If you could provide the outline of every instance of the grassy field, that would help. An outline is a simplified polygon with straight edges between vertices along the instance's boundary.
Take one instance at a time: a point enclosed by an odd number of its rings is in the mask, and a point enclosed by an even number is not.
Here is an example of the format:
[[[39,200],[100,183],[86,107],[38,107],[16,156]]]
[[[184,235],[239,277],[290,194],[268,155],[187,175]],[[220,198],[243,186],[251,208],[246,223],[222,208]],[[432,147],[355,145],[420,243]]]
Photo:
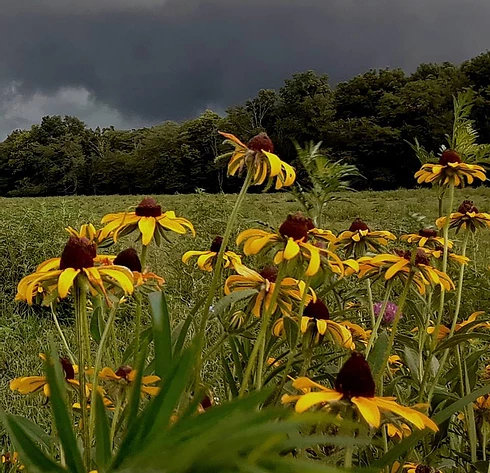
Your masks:
[[[104,196],[100,197],[75,197],[2,199],[0,209],[0,333],[2,341],[0,345],[0,405],[10,411],[37,419],[41,425],[45,422],[47,409],[41,396],[24,397],[11,393],[8,387],[9,381],[16,376],[40,374],[42,366],[37,354],[46,348],[50,336],[58,338],[48,309],[32,308],[13,301],[18,281],[46,259],[60,255],[67,238],[64,228],[69,225],[75,227],[92,221],[96,226],[104,214],[124,210],[136,205],[142,198],[138,196]],[[182,265],[180,258],[185,251],[207,249],[215,235],[222,233],[236,196],[228,195],[182,195],[156,197],[163,208],[175,210],[177,214],[188,218],[196,227],[197,237],[171,235],[172,244],[165,243],[159,248],[151,247],[148,260],[151,270],[165,277],[172,315],[176,321],[202,294],[211,278],[193,267]],[[427,216],[426,226],[432,224],[437,215],[437,195],[431,190],[401,190],[388,192],[364,192],[345,195],[348,201],[334,202],[326,210],[326,227],[336,232],[347,229],[354,218],[361,217],[373,230],[389,230],[398,235],[419,230],[417,223],[409,214],[417,213]],[[490,232],[481,232],[476,238],[469,255],[472,260],[468,273],[467,298],[464,302],[464,315],[471,310],[488,310],[490,298],[489,267],[490,261]],[[289,213],[299,210],[299,206],[289,194],[260,195],[248,195],[241,211],[236,232],[255,226],[262,221],[274,226],[279,225]],[[471,198],[482,212],[490,210],[490,188],[457,190],[456,202]],[[131,319],[118,321],[118,332],[124,345],[125,336],[131,332]],[[135,239],[130,235],[109,252],[114,253],[132,244]],[[62,312],[62,322],[69,336],[72,321],[70,312]]]

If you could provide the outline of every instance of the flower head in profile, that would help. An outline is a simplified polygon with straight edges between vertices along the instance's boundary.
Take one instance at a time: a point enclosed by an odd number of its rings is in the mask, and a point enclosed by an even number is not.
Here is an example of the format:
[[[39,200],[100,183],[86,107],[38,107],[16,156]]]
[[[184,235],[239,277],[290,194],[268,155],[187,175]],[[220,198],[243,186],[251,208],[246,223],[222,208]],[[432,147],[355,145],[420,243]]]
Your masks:
[[[256,317],[260,317],[264,311],[269,309],[276,284],[278,269],[274,266],[265,266],[259,273],[241,264],[236,264],[234,269],[239,274],[228,277],[225,283],[225,295],[237,291],[250,289],[254,289],[258,292],[250,298],[248,310]],[[293,301],[301,301],[305,291],[305,283],[290,277],[286,277],[279,282],[280,286],[276,302],[271,309],[273,314],[278,307],[282,314],[287,316],[292,314],[293,306]],[[306,301],[308,302],[317,296],[310,287],[310,294],[306,294]]]
[[[48,382],[46,376],[28,376],[14,379],[10,382],[10,388],[12,391],[16,391],[21,394],[29,394],[42,391],[45,396],[49,398],[50,392]],[[75,376],[78,372],[78,368],[76,365],[72,365],[68,359],[64,358],[60,358],[59,361],[63,371],[66,382],[70,385],[77,388],[79,387],[79,381],[75,379]],[[39,355],[44,361],[46,358],[44,354]]]
[[[439,249],[443,247],[445,242],[443,238],[438,236],[438,234],[436,230],[429,228],[425,228],[420,230],[417,234],[406,234],[401,236],[400,239],[410,244],[415,244],[419,247],[427,247],[435,249]],[[453,248],[453,242],[448,239],[448,248]]]
[[[490,228],[490,214],[486,213],[480,213],[478,209],[471,200],[464,200],[455,213],[451,213],[450,218],[449,228],[455,228],[457,234],[461,229],[468,230],[474,233],[479,229]],[[440,217],[436,222],[436,225],[440,228],[444,228],[448,217]]]
[[[182,257],[182,262],[187,265],[191,257],[198,256],[197,265],[201,270],[211,272],[216,261],[221,248],[223,239],[220,235],[214,238],[208,251],[187,251]],[[241,264],[241,257],[235,253],[226,249],[223,255],[224,268],[230,267],[234,268],[236,264]]]
[[[129,234],[135,231],[139,232],[143,246],[147,246],[154,238],[158,245],[162,238],[167,239],[166,232],[171,231],[180,234],[184,234],[189,230],[195,237],[195,231],[193,225],[187,220],[181,217],[177,217],[174,211],[167,211],[163,212],[161,207],[152,197],[147,197],[139,203],[134,212],[124,212],[105,215],[102,219],[102,223],[107,225],[101,230],[100,237],[103,240],[110,237],[117,243],[118,238]]]
[[[111,382],[116,386],[124,388],[129,386],[136,380],[137,371],[128,365],[123,365],[115,371],[108,367],[104,367],[99,373],[98,378]],[[143,376],[141,380],[141,392],[152,396],[156,396],[161,388],[153,386],[161,380],[159,376],[153,375],[149,375],[147,376]],[[87,374],[93,374],[92,370],[88,370]]]
[[[289,261],[295,259],[301,262],[307,262],[307,267],[305,271],[305,276],[313,276],[319,271],[321,264],[321,255],[327,256],[329,266],[332,271],[342,276],[344,275],[344,265],[338,256],[333,252],[327,249],[309,242],[310,232],[314,230],[313,222],[308,218],[304,216],[300,211],[296,213],[289,215],[281,225],[276,233],[272,233],[259,229],[249,229],[240,233],[237,239],[237,245],[243,244],[243,250],[246,255],[254,255],[259,253],[263,250],[274,248],[277,249],[274,259],[275,264],[278,264],[284,260]]]
[[[464,187],[466,183],[471,184],[477,179],[482,181],[486,181],[485,169],[478,165],[467,164],[463,162],[459,153],[454,150],[446,149],[443,152],[437,164],[424,164],[419,171],[414,174],[418,184],[425,183],[430,183],[442,186],[447,186],[451,184],[457,187]]]
[[[327,337],[331,339],[334,343],[343,348],[352,349],[355,347],[351,333],[346,327],[330,319],[330,314],[328,309],[323,301],[318,298],[315,301],[311,300],[305,309],[300,321],[300,329],[301,333],[311,333],[315,344],[319,344]],[[284,333],[284,318],[279,318],[273,326],[273,334],[281,337]]]
[[[388,301],[386,305],[385,310],[383,314],[383,321],[385,324],[389,324],[393,323],[398,307],[395,303]],[[378,318],[381,314],[383,306],[383,302],[377,302],[373,305],[374,313]],[[404,317],[401,313],[400,318]]]
[[[358,274],[360,278],[374,276],[384,274],[385,281],[396,277],[405,282],[411,273],[415,285],[418,289],[420,294],[425,294],[426,286],[433,285],[439,285],[442,290],[451,290],[455,287],[453,282],[447,274],[437,269],[431,265],[431,253],[429,253],[423,248],[417,248],[413,254],[411,251],[395,250],[393,254],[382,254],[371,257],[364,257],[359,259],[359,265],[360,269]]]
[[[71,236],[67,242],[60,258],[49,259],[38,266],[35,272],[23,278],[18,285],[16,299],[32,304],[38,295],[43,296],[43,303],[47,304],[56,299],[67,297],[77,277],[84,276],[88,282],[88,286],[92,295],[102,294],[107,296],[106,287],[118,287],[126,294],[131,294],[134,288],[133,283],[133,276],[130,270],[123,266],[111,265],[96,265],[98,259],[95,244],[91,243],[88,239]]]
[[[154,273],[143,269],[137,251],[133,248],[128,248],[123,250],[115,257],[108,257],[108,264],[113,264],[117,266],[123,266],[132,271],[134,282],[134,287],[148,286],[158,290],[162,286],[165,284],[165,279]]]
[[[283,403],[295,402],[295,411],[301,413],[315,406],[322,406],[339,407],[339,403],[354,407],[368,424],[378,429],[381,424],[381,414],[395,415],[419,429],[429,428],[434,431],[438,431],[437,425],[423,413],[414,409],[400,405],[391,397],[375,397],[375,385],[369,365],[362,354],[354,351],[338,373],[335,383],[335,389],[331,389],[304,377],[296,379],[292,385],[303,393],[296,396],[285,395],[282,399]]]
[[[486,312],[482,311],[476,311],[471,314],[468,319],[456,324],[454,331],[457,332],[462,330],[466,333],[472,332],[474,330],[478,328],[490,329],[490,324],[489,320],[483,321],[477,319]],[[449,336],[451,329],[444,325],[440,325],[439,330],[437,334],[437,340],[439,341],[443,340]],[[435,331],[435,327],[427,327],[427,333],[432,335]]]
[[[431,466],[426,465],[422,463],[416,463],[411,462],[403,464],[403,467],[406,472],[407,473],[443,473],[442,471]]]
[[[273,144],[269,137],[264,132],[252,138],[246,145],[232,134],[219,132],[231,144],[236,147],[228,164],[228,174],[232,176],[245,170],[253,173],[251,185],[260,185],[264,183],[267,178],[271,179],[276,178],[275,188],[279,189],[283,187],[291,186],[295,182],[296,174],[294,168],[280,159],[278,156],[273,153],[274,149]]]
[[[367,251],[378,252],[382,250],[389,242],[396,240],[396,237],[391,233],[387,231],[371,231],[367,224],[357,217],[352,223],[348,230],[343,232],[339,235],[334,243],[335,247],[343,249],[347,256],[353,256],[357,258],[365,255]]]

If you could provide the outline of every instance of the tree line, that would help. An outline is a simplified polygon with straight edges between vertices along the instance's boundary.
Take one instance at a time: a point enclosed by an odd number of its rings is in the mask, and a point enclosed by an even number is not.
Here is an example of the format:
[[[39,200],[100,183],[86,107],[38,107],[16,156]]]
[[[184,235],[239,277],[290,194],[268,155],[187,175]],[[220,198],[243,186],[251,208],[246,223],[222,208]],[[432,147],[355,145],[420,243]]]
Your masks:
[[[453,95],[469,87],[476,95],[472,114],[482,143],[490,143],[490,51],[456,66],[447,62],[440,64],[422,64],[409,76],[402,69],[370,70],[332,88],[327,75],[319,75],[312,71],[298,73],[287,79],[279,90],[260,90],[255,97],[242,104],[228,108],[224,117],[208,109],[197,118],[178,123],[169,120],[153,127],[130,130],[117,130],[112,127],[91,129],[76,117],[47,116],[29,130],[15,130],[0,145],[0,196],[20,196],[181,193],[191,193],[199,189],[209,193],[236,192],[238,180],[226,178],[226,162],[216,162],[215,157],[230,150],[223,146],[218,130],[231,132],[244,141],[265,130],[275,143],[275,152],[284,160],[297,166],[300,180],[307,178],[296,158],[295,142],[322,141],[329,158],[357,166],[364,178],[358,178],[353,184],[355,188],[380,190],[414,186],[413,174],[420,164],[409,144],[416,138],[427,149],[437,152],[446,134],[450,133],[453,119]]]

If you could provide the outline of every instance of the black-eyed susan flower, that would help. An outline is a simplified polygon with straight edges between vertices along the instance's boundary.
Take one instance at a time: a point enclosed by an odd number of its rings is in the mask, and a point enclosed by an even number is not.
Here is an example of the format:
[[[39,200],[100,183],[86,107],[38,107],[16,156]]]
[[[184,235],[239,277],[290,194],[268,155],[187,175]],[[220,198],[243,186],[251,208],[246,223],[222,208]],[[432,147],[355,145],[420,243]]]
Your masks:
[[[341,321],[339,323],[349,330],[352,336],[354,343],[359,342],[364,345],[367,345],[371,334],[371,330],[366,330],[359,325],[350,321]]]
[[[480,213],[478,209],[471,200],[464,200],[456,212],[451,214],[449,228],[455,228],[457,234],[461,229],[465,230],[467,229],[473,233],[482,228],[490,228],[490,214],[486,213]],[[436,220],[436,225],[440,228],[444,228],[448,217],[442,217]]]
[[[39,265],[35,272],[23,278],[18,285],[16,299],[32,304],[37,295],[50,295],[47,301],[58,298],[66,298],[76,278],[82,275],[86,277],[92,295],[102,294],[106,296],[106,286],[118,287],[126,294],[131,294],[134,288],[133,283],[133,276],[130,270],[123,266],[111,265],[94,266],[97,258],[95,244],[86,239],[71,236],[68,241],[63,251],[61,258],[52,258]]]
[[[328,309],[324,302],[317,298],[315,301],[311,300],[306,307],[300,321],[300,329],[301,333],[311,332],[315,344],[321,343],[327,337],[343,348],[354,349],[355,347],[351,333],[345,326],[330,319],[330,314]],[[284,318],[280,318],[275,323],[273,327],[273,332],[277,337],[284,335]]]
[[[84,238],[88,239],[91,243],[95,243],[98,247],[103,241],[100,237],[101,233],[101,229],[97,230],[93,224],[89,223],[90,224],[85,224],[81,225],[80,230],[77,230],[70,226],[66,227],[65,230],[72,236],[79,238]]]
[[[114,383],[120,387],[125,387],[130,385],[136,379],[137,371],[128,365],[123,365],[115,371],[108,367],[104,367],[98,374],[99,379],[106,380]],[[155,397],[159,392],[160,388],[156,386],[151,386],[161,381],[160,377],[153,375],[146,376],[143,376],[141,380],[141,392]],[[86,374],[93,374],[92,370],[88,370]]]
[[[478,317],[484,314],[484,311],[476,311],[469,316],[468,319],[462,322],[455,325],[455,333],[464,328],[466,332],[470,332],[477,328],[481,328],[490,329],[490,321],[477,322]],[[438,341],[445,339],[449,335],[451,331],[449,327],[440,324],[439,329],[437,336]],[[431,334],[435,331],[435,327],[427,327],[427,333]],[[468,327],[466,326],[471,325]]]
[[[418,183],[432,183],[440,186],[444,186],[452,184],[456,187],[464,187],[465,183],[472,184],[476,178],[484,182],[486,180],[485,169],[478,165],[469,164],[462,162],[461,156],[455,150],[445,150],[442,154],[437,164],[428,163],[423,165],[420,170],[415,173],[415,177]]]
[[[401,240],[406,241],[410,244],[415,244],[419,247],[424,247],[426,246],[430,248],[439,249],[444,247],[444,238],[439,236],[436,230],[429,228],[419,230],[418,234],[405,234],[400,237]],[[448,248],[453,248],[453,241],[448,240],[447,244]]]
[[[401,440],[406,437],[410,435],[412,432],[411,428],[405,423],[395,424],[391,423],[387,423],[387,433],[390,438]]]
[[[232,134],[219,132],[231,144],[236,148],[228,164],[228,174],[232,176],[245,170],[253,172],[251,185],[262,185],[267,178],[271,179],[276,178],[275,188],[279,189],[286,186],[290,186],[294,183],[296,176],[294,168],[280,159],[278,156],[273,153],[274,149],[273,144],[269,137],[264,132],[252,138],[246,145]]]
[[[356,218],[352,223],[348,230],[343,232],[339,235],[334,243],[335,247],[343,249],[348,257],[352,255],[357,258],[365,255],[367,251],[378,252],[391,241],[397,240],[396,239],[395,235],[387,231],[371,231],[366,223],[359,218]]]
[[[165,283],[165,279],[152,272],[143,270],[137,251],[133,248],[128,248],[118,253],[117,257],[108,257],[106,264],[112,264],[118,266],[123,266],[132,271],[134,282],[134,287],[139,287],[145,285],[160,288]]]
[[[278,270],[275,266],[267,266],[259,273],[241,264],[237,264],[234,269],[239,274],[230,276],[226,280],[224,289],[226,294],[236,291],[251,289],[256,289],[257,293],[251,297],[247,311],[250,311],[255,317],[260,317],[264,311],[268,310],[275,289]],[[271,310],[273,314],[278,307],[282,314],[286,316],[292,314],[293,306],[293,300],[299,301],[303,297],[305,290],[304,282],[288,277],[280,280],[277,299]],[[310,294],[305,295],[307,303],[316,296],[314,292],[310,287]]]
[[[430,261],[430,256],[424,248],[418,248],[413,256],[411,251],[395,250],[395,254],[382,254],[371,257],[364,257],[359,259],[359,265],[360,269],[358,274],[360,278],[367,277],[380,274],[384,274],[384,278],[387,280],[397,277],[405,281],[411,273],[414,283],[417,287],[420,294],[425,294],[426,286],[431,285],[439,285],[442,290],[448,291],[454,289],[454,284],[447,274],[431,266]]]
[[[181,217],[177,217],[174,211],[169,211],[163,212],[161,207],[152,197],[145,197],[136,208],[134,212],[123,212],[105,215],[102,219],[102,223],[107,225],[101,230],[100,237],[103,240],[111,236],[115,243],[119,237],[127,235],[138,229],[140,233],[142,244],[148,246],[154,237],[158,244],[161,238],[166,238],[165,231],[171,231],[180,234],[184,234],[189,230],[195,237],[195,231],[193,225],[186,219]]]
[[[260,253],[263,249],[269,249],[273,247],[278,250],[274,258],[275,264],[279,264],[283,259],[289,261],[297,258],[309,262],[305,272],[305,276],[313,276],[319,271],[321,263],[321,254],[326,255],[332,263],[330,267],[332,271],[342,275],[344,274],[344,267],[342,262],[336,254],[329,250],[313,244],[308,241],[309,235],[309,231],[314,228],[312,221],[299,212],[288,216],[285,222],[283,222],[276,233],[272,233],[259,229],[249,229],[241,232],[237,239],[237,245],[243,244],[243,250],[246,256]]]
[[[49,397],[50,392],[46,376],[28,376],[13,379],[10,383],[10,390],[19,392],[21,394],[28,394],[42,391],[46,397]],[[79,381],[75,379],[75,376],[78,372],[78,368],[76,365],[72,365],[68,359],[64,358],[60,358],[60,363],[63,370],[66,382],[70,385],[76,388],[79,388]],[[46,359],[44,354],[38,355],[44,360]]]
[[[408,473],[443,473],[442,471],[431,466],[426,465],[421,463],[417,463],[409,462],[403,465],[404,470]]]
[[[414,409],[398,404],[393,397],[375,397],[375,385],[370,368],[363,355],[355,351],[343,366],[337,376],[335,383],[335,389],[328,388],[305,377],[298,378],[293,382],[293,386],[304,393],[297,396],[284,395],[282,399],[283,403],[295,402],[295,411],[301,413],[315,406],[341,407],[342,404],[354,407],[369,425],[379,429],[381,422],[381,413],[398,416],[419,429],[429,428],[434,431],[438,431],[437,425],[426,415]]]
[[[198,256],[197,265],[201,270],[211,272],[214,264],[220,251],[223,239],[220,235],[214,238],[209,251],[187,251],[182,257],[182,262],[187,265],[191,257]],[[223,255],[224,268],[233,267],[237,264],[241,264],[241,257],[234,252],[226,250]]]

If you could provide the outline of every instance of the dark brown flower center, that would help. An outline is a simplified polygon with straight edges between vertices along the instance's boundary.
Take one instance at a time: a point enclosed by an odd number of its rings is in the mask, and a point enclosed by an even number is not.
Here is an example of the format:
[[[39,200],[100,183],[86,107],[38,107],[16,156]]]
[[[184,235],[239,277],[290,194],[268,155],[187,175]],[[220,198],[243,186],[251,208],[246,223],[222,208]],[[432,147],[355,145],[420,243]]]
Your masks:
[[[323,301],[317,298],[316,302],[311,301],[306,307],[304,311],[304,316],[316,319],[325,320],[329,320],[329,311],[327,307]]]
[[[220,250],[222,245],[223,239],[224,238],[220,236],[216,236],[212,242],[210,249],[211,252],[219,253]]]
[[[161,206],[157,204],[156,200],[150,197],[145,197],[136,208],[135,212],[137,216],[144,217],[158,217],[162,215]]]
[[[363,355],[357,352],[353,352],[351,356],[343,366],[337,376],[335,383],[335,389],[349,399],[353,397],[364,397],[371,398],[375,396],[375,385],[368,362],[365,359]]]
[[[314,228],[309,226],[312,225],[311,219],[304,216],[301,212],[297,212],[288,216],[285,222],[283,222],[279,228],[279,232],[283,237],[287,238],[291,238],[296,241],[301,241],[305,242],[308,237],[308,233],[309,229]]]
[[[270,265],[266,266],[265,266],[259,274],[265,279],[271,282],[275,282],[277,278],[278,272],[278,271],[277,267]]]
[[[433,229],[426,228],[424,229],[419,230],[418,235],[423,237],[430,238],[436,237],[438,233],[437,232],[437,231]]]
[[[206,393],[200,403],[201,407],[205,410],[206,410],[212,407],[212,401],[210,397],[209,397]]]
[[[60,362],[65,375],[65,380],[70,380],[74,379],[75,375],[74,368],[70,361],[66,358],[60,358]]]
[[[142,266],[140,260],[136,251],[134,248],[128,248],[128,249],[121,251],[116,257],[113,262],[114,265],[119,265],[124,266],[133,271],[142,272]]]
[[[439,164],[445,166],[449,163],[461,163],[462,161],[460,156],[456,151],[452,150],[448,149],[450,150],[445,150],[442,154],[439,161]]]
[[[422,264],[427,265],[431,264],[430,263],[430,258],[422,248],[418,248],[415,257],[415,264],[418,265]],[[412,257],[412,252],[409,250],[404,251],[404,250],[395,249],[394,252],[399,256],[407,260],[411,261]]]
[[[471,200],[464,200],[461,204],[458,209],[458,212],[463,214],[475,212],[473,213],[479,213],[478,209]]]
[[[118,376],[126,380],[127,380],[128,375],[131,373],[132,369],[132,367],[128,365],[124,365],[120,367],[119,367],[115,373]]]
[[[66,244],[61,256],[60,263],[60,269],[63,270],[68,268],[79,269],[94,267],[94,259],[96,256],[96,245],[84,237],[80,238],[73,236],[71,236]]]
[[[262,132],[252,138],[247,144],[247,146],[250,150],[258,152],[262,151],[273,152],[274,148],[273,144],[267,134]]]
[[[361,220],[360,218],[356,218],[352,223],[350,227],[349,226],[349,231],[351,232],[362,231],[360,230],[365,231],[365,230],[369,231],[369,228],[366,223]]]
[[[435,468],[428,466],[420,464],[418,465],[417,465],[415,469],[415,473],[437,473],[437,471]]]

